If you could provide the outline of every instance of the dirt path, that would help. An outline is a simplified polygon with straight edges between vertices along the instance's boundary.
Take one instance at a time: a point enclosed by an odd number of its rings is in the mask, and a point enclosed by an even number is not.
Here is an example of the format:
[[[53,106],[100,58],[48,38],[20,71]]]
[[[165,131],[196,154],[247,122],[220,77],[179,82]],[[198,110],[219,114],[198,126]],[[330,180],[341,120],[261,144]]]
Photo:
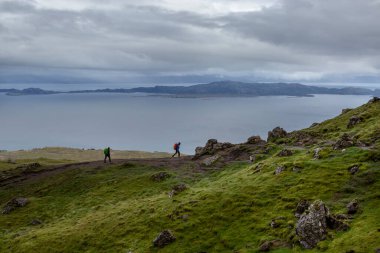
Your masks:
[[[0,187],[11,185],[26,181],[33,180],[38,180],[61,173],[67,171],[81,169],[85,168],[104,169],[110,166],[121,165],[126,164],[143,165],[161,168],[177,169],[185,165],[189,165],[193,166],[197,170],[202,170],[199,162],[195,162],[191,160],[193,156],[187,156],[179,158],[158,158],[136,159],[116,159],[112,161],[112,164],[101,161],[84,162],[76,163],[71,163],[62,165],[52,166],[44,166],[41,170],[34,172],[29,172],[25,171],[13,176],[0,181]]]

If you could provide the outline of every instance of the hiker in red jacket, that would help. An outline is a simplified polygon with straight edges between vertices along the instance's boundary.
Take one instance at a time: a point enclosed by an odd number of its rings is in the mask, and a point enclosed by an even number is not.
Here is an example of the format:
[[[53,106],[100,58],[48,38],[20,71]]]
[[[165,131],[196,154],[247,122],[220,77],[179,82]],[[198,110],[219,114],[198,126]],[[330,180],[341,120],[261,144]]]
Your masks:
[[[175,153],[171,156],[174,157],[177,153],[179,158],[180,156],[180,150],[179,152],[181,143],[179,142],[177,143],[175,143],[173,147],[173,148],[175,151]]]

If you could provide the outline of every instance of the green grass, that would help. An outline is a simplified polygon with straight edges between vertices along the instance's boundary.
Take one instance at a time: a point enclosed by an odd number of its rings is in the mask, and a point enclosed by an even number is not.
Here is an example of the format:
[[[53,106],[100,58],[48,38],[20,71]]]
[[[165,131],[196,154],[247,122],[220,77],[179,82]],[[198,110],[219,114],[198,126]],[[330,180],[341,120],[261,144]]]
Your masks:
[[[209,169],[202,172],[195,172],[191,166],[184,166],[173,169],[130,164],[101,167],[87,167],[65,171],[36,180],[29,180],[18,184],[0,187],[0,203],[4,203],[14,196],[24,196],[30,198],[30,204],[7,215],[0,215],[0,252],[188,252],[257,252],[259,245],[265,241],[277,239],[290,243],[294,247],[277,249],[271,252],[324,252],[339,253],[351,250],[358,252],[373,252],[380,247],[380,165],[377,148],[365,149],[358,147],[347,148],[345,152],[331,149],[331,145],[323,144],[328,138],[336,138],[334,133],[321,133],[321,144],[296,150],[294,156],[277,158],[276,153],[284,147],[272,143],[272,151],[254,164],[242,162],[233,163],[218,170]],[[350,222],[350,229],[345,232],[329,231],[328,238],[311,251],[302,249],[295,234],[296,219],[293,213],[300,199],[314,200],[322,199],[333,213],[344,213],[347,203],[353,199],[359,199],[360,210]],[[367,105],[349,113],[368,112],[375,113],[356,129],[348,129],[366,138],[373,136],[374,126],[380,117],[379,103],[371,106]],[[152,241],[163,229],[170,229],[177,238],[175,242],[161,249],[152,247]],[[171,187],[179,183],[186,183],[189,188],[172,198],[167,197]],[[161,170],[171,174],[170,178],[161,182],[153,182],[150,177]],[[312,151],[317,146],[323,146],[322,158],[317,160],[312,159]],[[348,173],[347,168],[356,164],[360,165],[360,171],[353,176]],[[13,170],[17,165],[1,161],[0,166],[3,170]],[[336,118],[336,125],[343,128],[348,114]],[[334,128],[334,120],[330,120],[317,127],[321,132],[324,127]],[[272,174],[279,164],[287,169],[279,175]],[[278,218],[279,228],[271,228],[269,224],[273,218]],[[32,219],[40,219],[44,224],[35,226],[29,225]],[[261,172],[253,173],[258,162],[262,164]],[[301,167],[301,172],[293,172],[293,166]],[[313,128],[302,131],[319,131]]]

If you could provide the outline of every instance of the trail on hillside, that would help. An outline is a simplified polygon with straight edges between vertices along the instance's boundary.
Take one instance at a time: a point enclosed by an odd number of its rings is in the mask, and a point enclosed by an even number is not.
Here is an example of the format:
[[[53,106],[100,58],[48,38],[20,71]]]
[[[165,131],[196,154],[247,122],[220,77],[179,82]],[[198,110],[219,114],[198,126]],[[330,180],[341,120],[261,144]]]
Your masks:
[[[2,180],[0,180],[0,187],[11,185],[26,181],[33,180],[38,180],[54,175],[64,172],[72,170],[76,170],[86,168],[93,168],[98,170],[105,169],[110,166],[130,164],[137,165],[142,165],[160,168],[166,168],[175,170],[187,164],[193,166],[195,170],[199,171],[203,169],[198,161],[192,161],[192,156],[186,156],[179,158],[153,158],[131,159],[118,159],[112,160],[112,163],[105,163],[101,160],[97,161],[87,162],[71,163],[62,165],[50,166],[43,166],[41,170],[35,171],[24,171],[21,173]]]

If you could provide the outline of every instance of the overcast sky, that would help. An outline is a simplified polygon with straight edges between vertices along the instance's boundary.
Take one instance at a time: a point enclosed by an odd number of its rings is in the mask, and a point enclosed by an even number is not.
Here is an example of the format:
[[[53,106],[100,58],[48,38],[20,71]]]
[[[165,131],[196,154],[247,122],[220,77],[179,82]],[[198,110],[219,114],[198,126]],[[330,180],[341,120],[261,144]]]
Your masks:
[[[92,82],[113,83],[186,82],[193,83],[216,80],[229,79],[248,81],[295,81],[299,82],[322,81],[376,81],[380,83],[380,0],[123,0],[0,0],[0,83],[21,82],[74,82],[81,83]]]

